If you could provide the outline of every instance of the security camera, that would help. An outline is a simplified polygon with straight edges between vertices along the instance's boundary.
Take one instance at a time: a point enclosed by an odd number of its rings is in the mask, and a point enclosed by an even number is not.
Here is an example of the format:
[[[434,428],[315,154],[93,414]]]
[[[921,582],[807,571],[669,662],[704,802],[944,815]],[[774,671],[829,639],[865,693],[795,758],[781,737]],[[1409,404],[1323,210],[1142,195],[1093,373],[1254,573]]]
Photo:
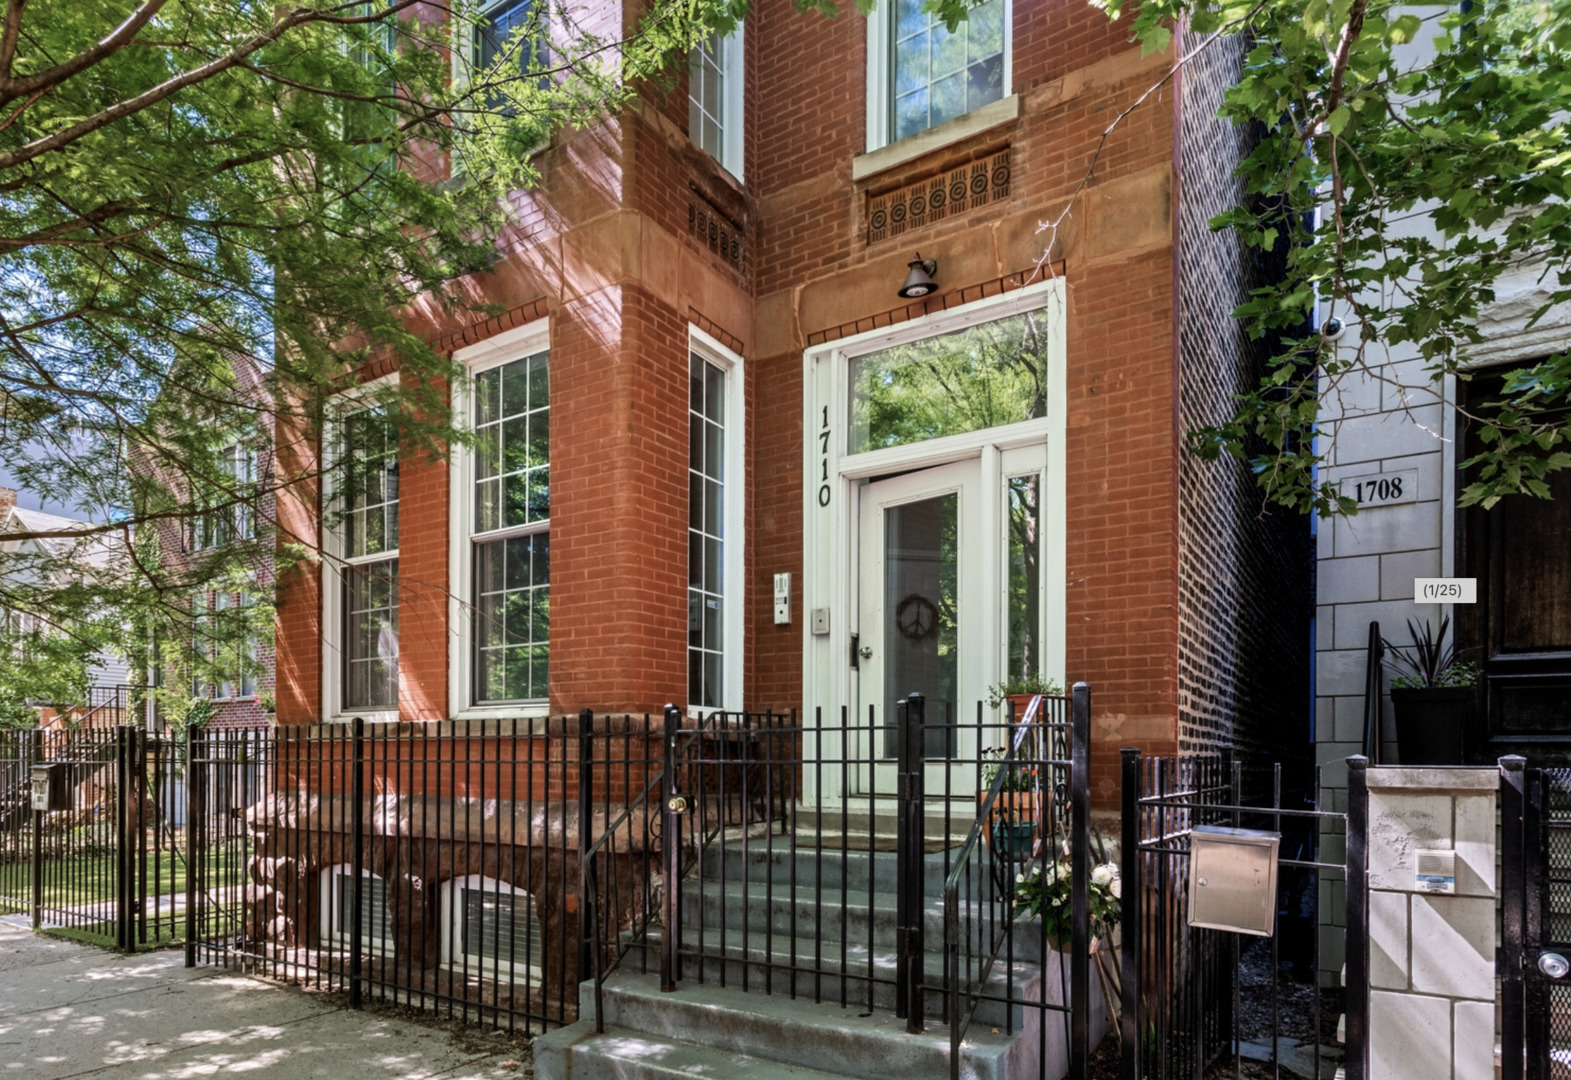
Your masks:
[[[1325,341],[1333,343],[1340,341],[1345,335],[1347,326],[1340,318],[1332,317],[1325,320],[1321,327],[1321,335]]]

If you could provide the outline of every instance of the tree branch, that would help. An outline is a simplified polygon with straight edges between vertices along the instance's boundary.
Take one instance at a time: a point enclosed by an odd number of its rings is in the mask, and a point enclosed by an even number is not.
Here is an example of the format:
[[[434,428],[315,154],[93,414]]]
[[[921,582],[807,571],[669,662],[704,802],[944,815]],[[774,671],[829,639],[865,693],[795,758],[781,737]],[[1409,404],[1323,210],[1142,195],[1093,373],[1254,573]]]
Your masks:
[[[16,79],[10,77],[11,64],[20,27],[22,3],[13,0],[7,12],[3,38],[0,38],[0,64],[4,64],[0,76],[0,106],[19,97],[28,96],[54,87],[129,44],[136,35],[164,6],[167,0],[147,0],[107,36],[91,47],[71,59],[31,75]]]

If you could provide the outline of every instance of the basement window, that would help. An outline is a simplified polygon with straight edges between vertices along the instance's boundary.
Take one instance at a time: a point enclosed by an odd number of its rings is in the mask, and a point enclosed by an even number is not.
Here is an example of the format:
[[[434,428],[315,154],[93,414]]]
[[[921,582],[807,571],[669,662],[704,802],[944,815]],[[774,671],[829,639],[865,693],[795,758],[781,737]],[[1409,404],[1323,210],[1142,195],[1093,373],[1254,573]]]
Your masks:
[[[354,906],[354,869],[348,864],[338,864],[324,872],[321,879],[323,942],[325,946],[346,949],[351,946]],[[361,935],[365,950],[382,955],[391,955],[394,951],[393,933],[387,901],[388,893],[386,880],[366,870],[361,870]]]
[[[441,898],[441,951],[444,966],[462,975],[476,975],[511,983],[534,982],[542,976],[545,942],[533,898],[527,891],[489,877],[470,875],[444,883]]]

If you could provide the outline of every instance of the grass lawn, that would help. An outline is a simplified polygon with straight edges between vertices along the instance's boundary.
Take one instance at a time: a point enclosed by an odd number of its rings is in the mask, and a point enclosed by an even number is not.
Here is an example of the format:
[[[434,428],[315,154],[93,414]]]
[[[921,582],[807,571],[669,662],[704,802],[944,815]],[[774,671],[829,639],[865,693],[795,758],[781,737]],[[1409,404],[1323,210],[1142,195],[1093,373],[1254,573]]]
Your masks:
[[[115,857],[112,852],[45,861],[43,869],[43,905],[50,908],[68,908],[115,899]],[[147,896],[182,895],[186,887],[186,866],[183,858],[164,851],[156,861],[150,854],[146,861],[145,887]],[[227,884],[243,874],[243,868],[235,868],[220,881],[207,881],[209,886]],[[141,870],[134,863],[133,870],[141,880]]]

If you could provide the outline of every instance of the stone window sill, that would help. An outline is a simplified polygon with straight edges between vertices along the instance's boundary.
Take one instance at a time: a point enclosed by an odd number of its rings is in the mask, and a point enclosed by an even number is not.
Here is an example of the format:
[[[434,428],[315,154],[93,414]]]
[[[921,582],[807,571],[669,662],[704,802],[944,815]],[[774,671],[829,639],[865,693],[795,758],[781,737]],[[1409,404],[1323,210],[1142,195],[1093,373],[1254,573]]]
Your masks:
[[[1020,117],[1021,100],[1019,95],[1011,95],[974,111],[882,148],[856,156],[852,161],[852,177],[854,182],[859,182],[973,137],[992,128],[1013,122]]]

